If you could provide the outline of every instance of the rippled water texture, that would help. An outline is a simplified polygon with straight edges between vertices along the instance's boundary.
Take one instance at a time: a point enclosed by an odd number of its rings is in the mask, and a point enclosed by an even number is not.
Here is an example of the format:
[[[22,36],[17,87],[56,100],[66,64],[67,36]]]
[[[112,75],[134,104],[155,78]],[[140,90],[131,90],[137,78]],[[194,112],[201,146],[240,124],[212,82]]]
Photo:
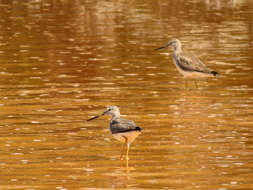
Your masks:
[[[189,0],[131,1],[55,0],[37,0],[13,1],[1,0],[0,5],[0,189],[58,189],[179,189],[232,190],[253,189],[253,53],[253,0]],[[198,81],[198,88],[193,81],[189,81],[186,89],[183,78],[178,72],[172,62],[170,48],[154,52],[154,49],[167,44],[173,37],[182,41],[182,48],[198,56],[207,66],[220,73],[219,77]],[[122,117],[132,120],[143,129],[142,133],[131,145],[129,165],[127,170],[125,162],[119,160],[121,144],[112,137],[108,129],[109,117],[105,116],[86,123],[88,118],[102,113],[107,105],[116,105],[120,107]]]

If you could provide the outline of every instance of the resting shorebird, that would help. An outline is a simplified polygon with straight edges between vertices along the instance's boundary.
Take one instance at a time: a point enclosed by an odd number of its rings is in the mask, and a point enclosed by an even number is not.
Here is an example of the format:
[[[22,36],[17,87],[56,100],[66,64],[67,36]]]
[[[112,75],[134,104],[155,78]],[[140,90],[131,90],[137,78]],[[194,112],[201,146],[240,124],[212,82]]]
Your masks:
[[[134,122],[126,119],[120,118],[120,112],[117,106],[110,106],[106,108],[106,109],[102,114],[89,119],[86,121],[90,121],[104,115],[111,115],[110,125],[109,125],[111,133],[112,133],[113,137],[120,141],[120,142],[124,143],[123,145],[121,154],[120,159],[122,159],[125,150],[126,152],[126,165],[128,168],[128,159],[129,161],[128,155],[130,147],[130,145],[141,132],[141,128],[137,126]]]
[[[173,57],[173,62],[180,73],[186,78],[192,78],[192,79],[208,77],[215,76],[218,74],[217,72],[210,69],[205,66],[198,58],[193,55],[186,52],[183,52],[181,46],[181,42],[177,39],[173,39],[165,46],[155,49],[155,50],[159,50],[164,48],[172,46],[173,48],[172,59]]]

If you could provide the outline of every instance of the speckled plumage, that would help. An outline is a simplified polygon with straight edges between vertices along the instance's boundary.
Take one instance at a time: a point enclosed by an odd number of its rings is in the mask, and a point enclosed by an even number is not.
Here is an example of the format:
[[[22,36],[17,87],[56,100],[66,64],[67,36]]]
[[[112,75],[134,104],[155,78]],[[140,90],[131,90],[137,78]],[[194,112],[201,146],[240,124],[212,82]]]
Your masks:
[[[134,122],[123,118],[114,118],[114,119],[110,121],[110,130],[112,134],[119,133],[129,132],[134,131],[139,131],[140,129]]]

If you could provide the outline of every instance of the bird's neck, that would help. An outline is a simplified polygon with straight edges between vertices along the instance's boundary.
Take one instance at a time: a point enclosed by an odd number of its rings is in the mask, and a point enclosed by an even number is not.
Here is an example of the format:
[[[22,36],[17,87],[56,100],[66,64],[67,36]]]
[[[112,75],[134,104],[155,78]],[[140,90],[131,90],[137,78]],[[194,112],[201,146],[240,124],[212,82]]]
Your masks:
[[[111,120],[114,120],[120,118],[120,114],[119,113],[115,113],[113,114],[112,115]]]

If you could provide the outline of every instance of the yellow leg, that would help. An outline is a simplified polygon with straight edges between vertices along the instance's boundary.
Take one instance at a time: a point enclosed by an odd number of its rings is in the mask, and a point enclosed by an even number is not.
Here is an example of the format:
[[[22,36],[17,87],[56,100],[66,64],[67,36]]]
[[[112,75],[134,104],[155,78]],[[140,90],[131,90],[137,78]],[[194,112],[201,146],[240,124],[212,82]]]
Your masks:
[[[197,81],[195,79],[194,83],[195,81],[195,87],[198,88]]]
[[[124,144],[123,142],[121,154],[120,156],[120,160],[123,160],[123,158],[126,146],[127,138]]]
[[[120,156],[120,160],[123,160],[123,157],[125,153],[125,151],[127,144],[127,137],[123,136],[121,137],[125,138],[125,142],[122,146],[122,151]]]
[[[185,84],[185,89],[187,89],[187,80],[186,79],[184,80]]]
[[[128,162],[129,158],[128,155],[130,147],[130,145],[131,144],[127,143],[127,147],[126,156],[126,166],[128,169]]]

